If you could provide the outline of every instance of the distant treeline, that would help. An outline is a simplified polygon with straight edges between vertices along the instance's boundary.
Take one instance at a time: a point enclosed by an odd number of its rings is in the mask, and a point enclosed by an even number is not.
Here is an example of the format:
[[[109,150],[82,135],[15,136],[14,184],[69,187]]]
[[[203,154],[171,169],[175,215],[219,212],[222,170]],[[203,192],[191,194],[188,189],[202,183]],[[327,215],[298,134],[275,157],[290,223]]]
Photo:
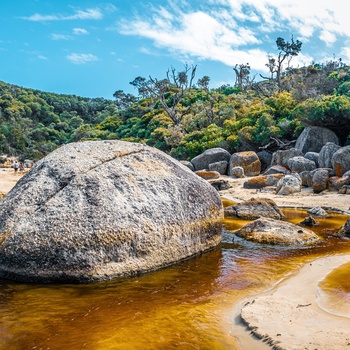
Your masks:
[[[235,74],[244,73],[243,79],[237,79],[233,86],[225,85],[215,89],[208,88],[210,79],[207,75],[194,84],[195,66],[178,73],[173,68],[163,80],[136,78],[132,85],[138,88],[138,97],[117,90],[114,101],[101,98],[88,98],[44,92],[0,82],[0,153],[18,156],[22,159],[38,160],[62,144],[84,140],[117,139],[144,143],[158,148],[179,159],[189,159],[211,147],[222,147],[231,152],[250,149],[257,150],[261,146],[269,142],[271,137],[287,140],[295,139],[306,125],[324,126],[334,131],[339,137],[343,145],[350,142],[350,68],[339,60],[326,63],[285,70],[277,80],[272,76],[257,82],[247,76],[247,65],[236,66]]]

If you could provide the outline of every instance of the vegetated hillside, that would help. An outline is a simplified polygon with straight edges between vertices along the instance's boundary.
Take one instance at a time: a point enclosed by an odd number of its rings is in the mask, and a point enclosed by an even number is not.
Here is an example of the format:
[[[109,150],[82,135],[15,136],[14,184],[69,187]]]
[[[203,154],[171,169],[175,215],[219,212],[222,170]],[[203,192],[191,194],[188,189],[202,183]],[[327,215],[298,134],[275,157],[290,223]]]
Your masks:
[[[287,140],[293,140],[299,135],[305,125],[313,125],[324,126],[333,130],[340,138],[342,145],[350,142],[350,67],[339,61],[334,61],[324,64],[316,64],[306,67],[286,70],[277,85],[273,78],[268,78],[256,83],[249,79],[233,86],[226,85],[216,89],[209,89],[208,84],[210,78],[206,76],[184,89],[170,78],[158,81],[156,87],[163,90],[141,90],[153,83],[139,77],[132,84],[140,89],[138,98],[118,90],[114,95],[116,100],[82,98],[72,95],[61,95],[24,88],[0,82],[0,152],[37,160],[62,144],[74,141],[101,139],[119,139],[144,143],[158,148],[179,159],[189,159],[212,147],[222,147],[231,152],[250,149],[257,150],[269,141],[271,137]],[[174,69],[172,78],[176,78]]]

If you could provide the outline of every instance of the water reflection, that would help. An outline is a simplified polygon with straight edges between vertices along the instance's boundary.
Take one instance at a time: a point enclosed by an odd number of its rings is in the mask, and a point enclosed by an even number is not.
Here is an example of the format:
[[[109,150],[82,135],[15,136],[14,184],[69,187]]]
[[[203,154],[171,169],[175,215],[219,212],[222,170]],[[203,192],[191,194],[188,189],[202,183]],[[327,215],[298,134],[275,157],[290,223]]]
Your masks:
[[[350,251],[349,240],[334,237],[327,238],[347,220],[348,216],[336,214],[329,218],[319,220],[319,225],[314,229],[325,239],[320,246],[309,249],[298,249],[270,247],[234,240],[231,231],[243,225],[245,221],[225,220],[222,246],[208,253],[159,271],[132,278],[119,279],[86,285],[35,285],[14,283],[4,280],[0,281],[0,349],[22,350],[27,349],[104,349],[236,349],[237,345],[230,333],[229,313],[235,303],[244,298],[269,288],[287,273],[296,268],[309,259],[324,255]],[[286,210],[284,214],[293,222],[300,222],[306,217],[305,213]]]

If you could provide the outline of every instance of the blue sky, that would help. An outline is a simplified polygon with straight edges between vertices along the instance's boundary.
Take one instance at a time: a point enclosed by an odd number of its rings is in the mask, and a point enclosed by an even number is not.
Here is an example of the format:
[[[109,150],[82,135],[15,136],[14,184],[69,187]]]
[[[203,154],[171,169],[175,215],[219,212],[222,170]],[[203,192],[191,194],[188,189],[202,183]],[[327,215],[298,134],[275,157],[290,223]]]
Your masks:
[[[87,0],[82,1],[72,0],[1,0],[0,5],[1,30],[0,35],[0,80],[25,87],[59,93],[74,94],[79,96],[111,98],[116,89],[132,93],[138,92],[128,83],[138,76],[164,78],[167,69],[171,67],[181,70],[185,63],[197,65],[197,78],[207,75],[211,78],[210,87],[214,88],[226,84],[234,85],[235,79],[233,68],[235,64],[250,63],[253,73],[264,73],[268,54],[277,55],[275,42],[278,36],[290,41],[291,36],[303,42],[301,54],[290,63],[295,66],[341,58],[345,63],[350,64],[350,21],[342,0],[227,0],[189,1],[185,0],[165,1],[114,0],[106,2]]]

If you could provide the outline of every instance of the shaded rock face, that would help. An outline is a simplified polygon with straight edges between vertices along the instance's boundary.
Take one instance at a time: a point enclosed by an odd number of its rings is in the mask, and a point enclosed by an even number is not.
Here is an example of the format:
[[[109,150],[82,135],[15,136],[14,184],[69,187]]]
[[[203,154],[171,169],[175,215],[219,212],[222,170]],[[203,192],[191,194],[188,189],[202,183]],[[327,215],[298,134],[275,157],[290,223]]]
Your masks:
[[[230,158],[228,174],[230,176],[232,176],[232,170],[236,167],[242,167],[246,176],[255,176],[260,174],[261,168],[261,163],[259,158],[255,152],[253,151],[245,151],[243,152],[239,152],[232,154],[231,158]]]
[[[303,153],[299,150],[295,148],[291,148],[287,150],[280,150],[273,153],[271,162],[271,166],[280,165],[281,165],[286,168],[288,168],[288,162],[291,158],[299,156],[303,156]]]
[[[332,158],[333,154],[341,148],[339,145],[329,142],[322,147],[322,148],[319,154],[319,167],[322,168],[332,168]]]
[[[273,200],[265,198],[258,198],[260,199],[251,198],[250,200],[240,203],[236,205],[227,207],[224,209],[225,217],[237,217],[242,219],[253,220],[263,217],[267,218],[271,218],[279,220],[285,217]]]
[[[336,144],[340,144],[338,138],[333,131],[323,127],[313,126],[309,126],[304,128],[304,129],[298,138],[295,147],[303,153],[310,152],[319,152],[322,148],[327,142],[331,142]]]
[[[317,168],[320,167],[319,164],[319,153],[315,152],[306,152],[304,156],[305,158],[315,162]]]
[[[223,212],[221,201],[217,192],[212,186],[175,160],[159,151],[143,145],[117,141],[90,141],[65,145],[40,161],[26,174],[0,203],[0,277],[25,281],[66,281],[87,282],[147,271],[162,267],[215,247],[221,240],[221,223]]]
[[[240,229],[233,232],[236,235],[250,241],[257,243],[261,243],[274,245],[295,246],[310,246],[314,245],[320,241],[319,237],[312,231],[306,228],[290,223],[278,220],[265,218],[260,218],[246,225]]]
[[[229,152],[222,148],[212,148],[207,150],[201,154],[192,159],[191,162],[194,166],[194,170],[198,170],[209,169],[209,164],[224,161],[228,162],[230,159],[231,155]]]
[[[327,189],[328,182],[329,176],[329,172],[325,169],[317,169],[314,174],[312,178],[312,184],[313,192],[315,193],[319,193]]]
[[[336,176],[341,177],[345,173],[350,170],[350,146],[346,146],[341,148],[334,153],[331,160],[334,171],[335,169]]]
[[[226,161],[221,161],[213,163],[212,163],[208,165],[208,170],[210,171],[214,171],[218,172],[222,175],[226,175],[227,173],[228,162]]]

